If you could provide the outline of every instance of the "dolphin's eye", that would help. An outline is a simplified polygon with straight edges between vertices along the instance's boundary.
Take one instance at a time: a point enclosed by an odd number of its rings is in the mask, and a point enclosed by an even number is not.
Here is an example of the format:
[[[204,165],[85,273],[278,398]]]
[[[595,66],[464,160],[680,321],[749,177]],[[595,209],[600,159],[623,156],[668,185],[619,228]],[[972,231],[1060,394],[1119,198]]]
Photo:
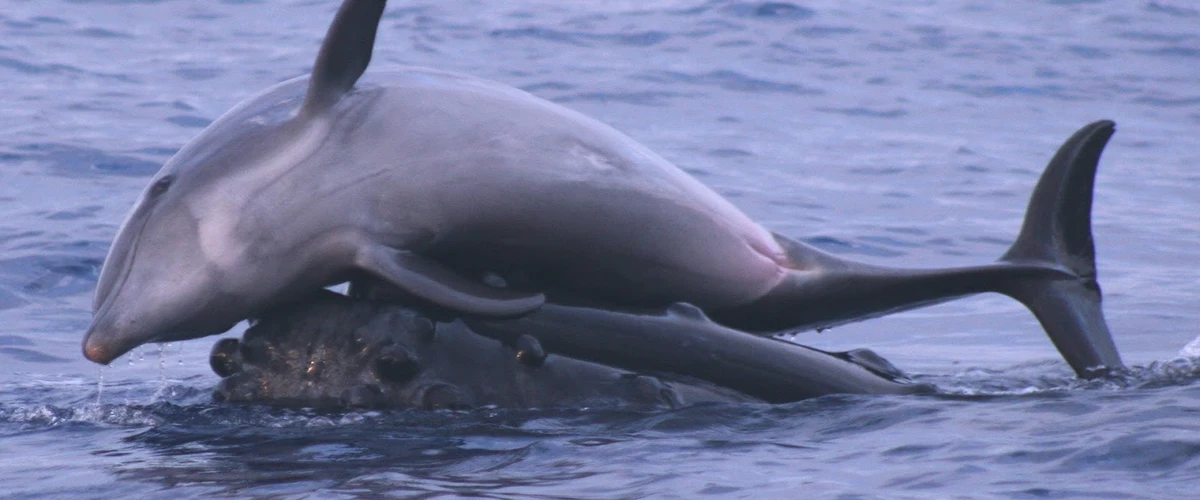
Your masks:
[[[157,196],[167,191],[171,184],[173,180],[173,176],[165,176],[154,183],[151,188],[150,193],[153,196]]]

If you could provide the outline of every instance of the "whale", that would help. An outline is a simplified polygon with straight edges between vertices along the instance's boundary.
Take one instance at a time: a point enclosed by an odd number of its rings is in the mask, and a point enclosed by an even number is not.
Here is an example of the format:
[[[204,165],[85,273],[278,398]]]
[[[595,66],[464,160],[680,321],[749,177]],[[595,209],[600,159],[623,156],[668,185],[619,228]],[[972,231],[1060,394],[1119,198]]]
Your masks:
[[[220,378],[212,397],[219,402],[334,408],[460,409],[487,406],[510,408],[596,407],[669,408],[711,402],[742,403],[786,403],[833,394],[932,394],[936,387],[915,382],[873,351],[828,352],[768,337],[750,335],[715,324],[693,306],[678,303],[660,311],[636,313],[564,306],[549,302],[534,312],[516,319],[438,321],[423,310],[384,300],[361,300],[322,289],[310,297],[284,305],[260,317],[240,338],[222,338],[213,345],[209,364]]]
[[[1008,295],[1029,308],[1066,362],[1082,377],[1093,376],[1123,364],[1103,315],[1090,219],[1093,188],[1100,155],[1116,126],[1107,119],[1086,125],[1068,139],[1050,161],[1033,192],[1021,230],[1011,248],[992,264],[938,269],[901,269],[851,261],[768,230],[707,186],[630,137],[588,116],[506,85],[472,76],[414,66],[367,72],[385,0],[346,0],[338,9],[309,74],[276,84],[233,107],[180,149],[151,180],[116,233],[99,275],[82,354],[104,365],[141,344],[199,338],[224,332],[238,323],[337,283],[375,280],[401,290],[406,300],[443,317],[495,322],[520,319],[549,304],[633,312],[690,304],[721,326],[756,335],[824,328],[985,292]]]

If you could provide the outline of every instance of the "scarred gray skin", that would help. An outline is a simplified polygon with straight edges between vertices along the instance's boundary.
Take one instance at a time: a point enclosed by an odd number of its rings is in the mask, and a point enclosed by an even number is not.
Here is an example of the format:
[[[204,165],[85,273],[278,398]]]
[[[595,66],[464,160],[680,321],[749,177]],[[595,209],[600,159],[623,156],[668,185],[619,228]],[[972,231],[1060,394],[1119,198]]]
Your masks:
[[[214,398],[224,401],[317,407],[435,408],[466,408],[489,405],[516,408],[539,407],[675,407],[704,401],[785,403],[832,394],[916,394],[933,392],[933,387],[913,383],[883,359],[866,350],[832,353],[726,329],[709,321],[694,307],[678,304],[660,312],[635,314],[548,304],[523,318],[498,321],[440,321],[386,299],[395,291],[378,287],[361,293],[373,299],[352,298],[324,291],[265,314],[239,339],[224,338],[214,346],[211,358],[212,369],[223,378],[214,391]],[[573,352],[600,358],[591,362],[570,357]],[[543,345],[555,353],[547,357]]]
[[[464,409],[485,406],[509,408],[571,408],[590,407],[669,408],[704,402],[762,402],[752,396],[698,380],[666,374],[647,375],[556,355],[530,362],[520,361],[513,348],[478,335],[461,322],[434,322],[412,309],[386,303],[348,299],[328,292],[272,312],[249,328],[241,339],[222,339],[214,347],[210,363],[222,379],[214,390],[214,400],[290,406],[443,409]]]
[[[365,275],[388,282],[428,304],[463,316],[499,318],[526,315],[549,301],[626,310],[690,302],[726,326],[759,332],[829,326],[983,292],[1004,292],[1032,308],[1067,361],[1079,372],[1122,365],[1100,311],[1089,218],[1092,180],[1099,153],[1112,130],[1111,122],[1093,123],[1067,142],[1038,185],[1021,238],[1000,263],[956,269],[902,270],[849,262],[769,232],[714,192],[635,141],[598,121],[505,85],[470,76],[414,67],[359,79],[368,64],[383,0],[346,0],[333,23],[311,75],[278,84],[232,109],[179,151],[154,178],[117,235],[100,276],[83,352],[89,360],[106,364],[139,344],[194,338],[223,332],[239,321],[332,284]],[[484,285],[483,272],[501,276],[508,287]]]

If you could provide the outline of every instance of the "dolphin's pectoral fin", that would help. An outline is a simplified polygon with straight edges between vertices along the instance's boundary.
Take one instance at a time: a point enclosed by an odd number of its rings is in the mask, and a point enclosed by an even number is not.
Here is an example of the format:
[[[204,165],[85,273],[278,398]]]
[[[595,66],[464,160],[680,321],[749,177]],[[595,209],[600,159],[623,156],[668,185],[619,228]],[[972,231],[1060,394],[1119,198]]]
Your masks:
[[[490,317],[510,317],[523,315],[539,308],[544,302],[543,294],[533,294],[492,287],[469,279],[432,260],[409,252],[399,251],[385,247],[374,247],[360,250],[357,264],[364,270],[389,283],[415,296],[451,310],[464,313]]]

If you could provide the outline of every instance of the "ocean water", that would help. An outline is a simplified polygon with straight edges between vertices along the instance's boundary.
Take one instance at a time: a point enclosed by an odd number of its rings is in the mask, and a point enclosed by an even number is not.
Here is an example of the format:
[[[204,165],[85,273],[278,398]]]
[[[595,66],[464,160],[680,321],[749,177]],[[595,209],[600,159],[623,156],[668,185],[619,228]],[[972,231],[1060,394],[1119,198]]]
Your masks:
[[[79,348],[99,267],[121,219],[157,168],[198,131],[246,95],[308,70],[337,2],[305,0],[0,0],[0,478],[2,498],[483,496],[487,497],[1070,498],[1187,498],[1200,480],[1200,343],[1200,277],[1200,6],[1186,0],[949,0],[761,2],[658,0],[593,2],[544,0],[392,2],[380,30],[372,68],[408,63],[476,74],[522,88],[610,123],[679,164],[772,229],[839,253],[887,265],[938,266],[987,262],[1001,254],[1016,233],[1029,191],[1056,146],[1082,124],[1106,117],[1119,123],[1097,178],[1094,224],[1107,317],[1131,372],[1109,381],[1076,382],[1028,311],[1003,296],[982,296],[794,338],[821,348],[870,347],[943,393],[935,396],[827,397],[783,406],[711,405],[653,413],[598,408],[448,412],[321,412],[212,404],[207,354],[214,338],[142,348],[103,370],[83,360]]]

